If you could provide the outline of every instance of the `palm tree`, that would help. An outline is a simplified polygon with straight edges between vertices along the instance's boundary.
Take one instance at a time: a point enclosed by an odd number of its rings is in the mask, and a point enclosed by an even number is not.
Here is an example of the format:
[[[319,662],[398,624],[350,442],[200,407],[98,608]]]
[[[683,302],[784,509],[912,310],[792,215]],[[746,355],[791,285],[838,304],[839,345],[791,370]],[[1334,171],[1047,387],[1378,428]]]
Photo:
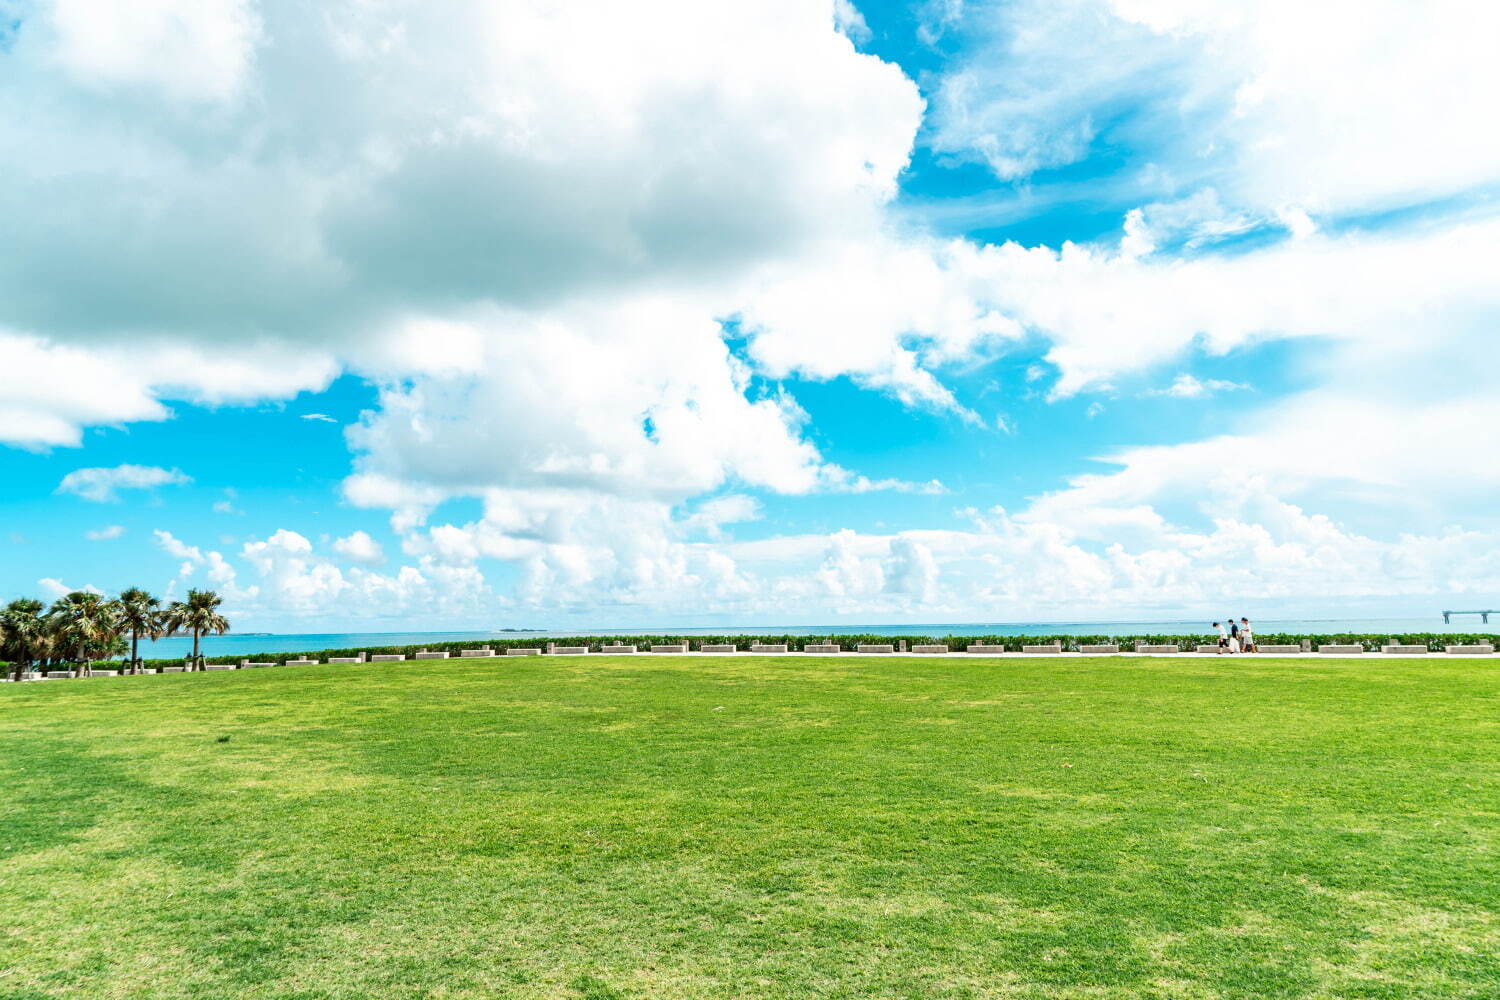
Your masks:
[[[154,641],[162,636],[164,629],[164,613],[160,601],[145,590],[133,587],[122,591],[117,599],[124,629],[130,633],[130,673],[139,673],[138,642],[143,636]]]
[[[14,670],[14,680],[19,682],[35,661],[50,654],[51,639],[46,620],[41,616],[45,605],[39,600],[22,598],[10,602],[0,613],[0,656],[12,663]]]
[[[122,634],[117,634],[108,644],[99,648],[96,652],[96,658],[107,660],[118,658],[120,662],[121,670],[119,671],[122,676],[125,672],[126,658],[130,652],[130,646]]]
[[[206,633],[223,634],[229,630],[231,624],[218,610],[223,598],[211,591],[188,590],[187,601],[173,603],[167,610],[166,627],[173,632],[189,629],[193,637],[192,669],[201,670],[205,669],[199,652],[201,636]]]
[[[87,676],[93,653],[108,648],[123,632],[118,605],[99,594],[85,591],[74,591],[57,600],[48,613],[47,618],[61,650],[74,653],[75,677]]]

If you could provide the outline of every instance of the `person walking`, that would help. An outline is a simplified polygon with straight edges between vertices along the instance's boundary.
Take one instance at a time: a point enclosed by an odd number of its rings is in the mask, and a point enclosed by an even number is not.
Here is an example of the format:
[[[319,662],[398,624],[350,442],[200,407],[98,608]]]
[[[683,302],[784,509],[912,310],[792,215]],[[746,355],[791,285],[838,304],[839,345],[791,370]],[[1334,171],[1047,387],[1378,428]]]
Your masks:
[[[1231,617],[1230,621],[1229,640],[1229,653],[1238,653],[1241,651],[1240,630],[1238,625]]]
[[[1255,643],[1252,628],[1248,618],[1242,616],[1239,627],[1242,650],[1246,652],[1255,652]]]
[[[1228,640],[1225,627],[1219,622],[1215,621],[1213,625],[1218,637],[1218,646],[1221,653],[1228,651]]]

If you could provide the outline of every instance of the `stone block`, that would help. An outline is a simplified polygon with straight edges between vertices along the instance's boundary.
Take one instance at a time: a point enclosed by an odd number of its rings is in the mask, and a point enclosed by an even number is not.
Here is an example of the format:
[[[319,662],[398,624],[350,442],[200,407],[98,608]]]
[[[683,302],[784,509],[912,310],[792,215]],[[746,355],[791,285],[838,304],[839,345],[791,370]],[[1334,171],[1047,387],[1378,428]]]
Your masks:
[[[896,650],[894,644],[858,644],[856,647],[856,652],[865,654],[882,653],[892,653]]]
[[[482,649],[461,649],[460,652],[461,657],[468,658],[491,657],[497,655],[493,649],[487,647]]]
[[[1280,655],[1295,654],[1299,654],[1304,651],[1300,645],[1284,644],[1286,645],[1257,645],[1257,652],[1265,654],[1275,654]]]
[[[684,644],[665,644],[661,645],[652,645],[649,652],[656,653],[683,653],[687,651],[687,646]]]
[[[733,644],[700,644],[699,651],[705,653],[731,653],[737,651],[737,647]]]
[[[541,655],[543,651],[539,648],[532,648],[510,647],[505,650],[505,655],[510,656],[522,656]]]
[[[316,659],[300,658],[298,659],[290,659],[286,661],[286,665],[317,665],[320,661]]]
[[[1228,653],[1228,648],[1219,646],[1216,642],[1212,644],[1200,644],[1195,646],[1195,652],[1201,654],[1215,654]]]
[[[554,654],[565,655],[588,654],[589,650],[587,646],[555,646],[551,649]]]
[[[1389,644],[1381,646],[1381,653],[1391,655],[1425,655],[1430,651],[1426,645],[1404,644]]]
[[[206,664],[205,667],[207,671],[214,671],[233,670],[237,669],[237,665],[233,664]]]
[[[450,657],[449,651],[420,651],[412,655],[414,660],[439,659],[446,659]]]
[[[788,652],[788,646],[785,644],[766,644],[752,643],[750,647],[750,652],[755,653],[784,653]]]
[[[1175,644],[1137,644],[1135,652],[1146,654],[1175,654],[1180,652],[1180,647]]]
[[[812,644],[804,645],[803,652],[807,653],[828,654],[833,654],[840,653],[843,649],[837,644],[824,644]]]
[[[1362,654],[1364,651],[1364,646],[1357,644],[1322,644],[1317,647],[1317,652],[1321,654],[1346,655]]]
[[[1005,649],[1004,645],[998,644],[972,644],[965,648],[967,653],[994,655],[1005,653]]]
[[[369,657],[369,662],[386,662],[403,661],[407,658],[405,654],[374,654]]]
[[[617,644],[610,644],[601,646],[601,653],[624,654],[632,654],[637,652],[637,648],[635,645]]]
[[[1493,644],[1484,644],[1460,645],[1451,645],[1445,646],[1445,652],[1449,654],[1462,655],[1493,655],[1495,648]]]
[[[160,668],[160,673],[179,672],[186,672],[186,668],[182,666],[169,666],[167,667]]]
[[[911,647],[911,652],[921,654],[939,654],[951,652],[947,645],[933,644],[916,644]]]
[[[357,664],[365,662],[361,657],[330,657],[327,662],[330,664]]]
[[[1022,650],[1023,654],[1058,654],[1062,652],[1060,643],[1051,643],[1053,644],[1033,645],[1023,645]]]
[[[61,671],[45,671],[45,677],[49,679],[59,679],[70,678],[74,676],[73,671],[69,670],[63,670]]]
[[[1079,647],[1081,653],[1088,654],[1113,654],[1121,652],[1119,646],[1115,644],[1084,644]]]

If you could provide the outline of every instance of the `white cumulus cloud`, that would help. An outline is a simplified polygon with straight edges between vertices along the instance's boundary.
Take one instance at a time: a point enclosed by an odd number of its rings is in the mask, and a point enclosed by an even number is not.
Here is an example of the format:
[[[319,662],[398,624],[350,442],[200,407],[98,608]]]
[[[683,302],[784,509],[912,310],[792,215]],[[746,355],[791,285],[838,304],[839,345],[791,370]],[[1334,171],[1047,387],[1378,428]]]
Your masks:
[[[358,530],[345,537],[336,539],[332,546],[334,552],[351,562],[363,564],[378,564],[384,561],[384,553],[380,545],[366,532]]]

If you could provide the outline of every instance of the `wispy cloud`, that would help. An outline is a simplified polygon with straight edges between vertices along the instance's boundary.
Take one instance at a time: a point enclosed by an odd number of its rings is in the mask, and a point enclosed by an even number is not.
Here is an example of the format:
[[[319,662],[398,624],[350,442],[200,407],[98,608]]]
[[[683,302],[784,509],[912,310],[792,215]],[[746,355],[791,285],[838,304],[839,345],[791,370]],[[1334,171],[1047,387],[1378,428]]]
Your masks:
[[[121,537],[125,532],[125,528],[120,525],[110,525],[102,528],[86,531],[85,536],[88,540],[97,541],[115,539]]]
[[[78,469],[64,476],[57,488],[56,493],[70,493],[94,502],[114,502],[119,499],[118,491],[129,489],[149,489],[166,485],[182,485],[192,482],[191,478],[176,469],[125,464],[112,468],[99,467]]]
[[[238,496],[237,490],[231,487],[224,490],[225,498],[212,504],[212,508],[215,513],[231,515],[245,513],[234,505],[234,501]]]
[[[327,414],[314,412],[300,415],[300,419],[304,420],[334,423],[338,422],[335,418]]]
[[[1171,385],[1164,388],[1149,390],[1140,395],[1148,397],[1167,397],[1183,399],[1202,399],[1222,392],[1250,390],[1250,386],[1237,382],[1212,378],[1201,380],[1188,373],[1180,373]]]

